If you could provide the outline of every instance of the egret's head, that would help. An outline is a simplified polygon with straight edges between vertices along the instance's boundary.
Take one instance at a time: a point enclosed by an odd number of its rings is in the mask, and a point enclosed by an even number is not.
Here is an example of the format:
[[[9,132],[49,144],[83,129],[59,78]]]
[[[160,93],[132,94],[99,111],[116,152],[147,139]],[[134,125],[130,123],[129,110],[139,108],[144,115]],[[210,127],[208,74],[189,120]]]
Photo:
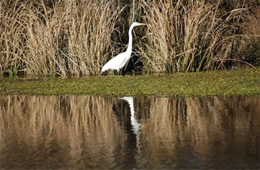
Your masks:
[[[134,23],[133,22],[131,26],[133,27],[138,26],[145,26],[146,24],[145,23],[135,22]]]

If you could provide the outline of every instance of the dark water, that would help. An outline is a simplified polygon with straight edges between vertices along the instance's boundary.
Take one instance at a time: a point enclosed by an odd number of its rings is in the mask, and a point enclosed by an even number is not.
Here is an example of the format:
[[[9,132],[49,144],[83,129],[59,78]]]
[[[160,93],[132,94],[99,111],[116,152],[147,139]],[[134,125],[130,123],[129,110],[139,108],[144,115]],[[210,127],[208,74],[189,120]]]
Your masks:
[[[185,98],[143,97],[133,98],[129,97],[121,98],[111,98],[87,96],[0,96],[0,169],[78,169],[93,168],[116,169],[155,168],[159,169],[188,168],[238,169],[245,168],[260,169],[260,97],[219,97]]]

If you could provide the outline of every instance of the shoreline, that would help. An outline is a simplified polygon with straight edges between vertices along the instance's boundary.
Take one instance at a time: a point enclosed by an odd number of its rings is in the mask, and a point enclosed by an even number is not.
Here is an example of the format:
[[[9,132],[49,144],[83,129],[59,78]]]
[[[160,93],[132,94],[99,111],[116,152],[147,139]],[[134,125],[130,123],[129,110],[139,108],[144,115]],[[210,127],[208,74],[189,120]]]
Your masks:
[[[119,75],[93,76],[66,78],[52,78],[46,77],[36,78],[32,77],[28,78],[10,77],[8,78],[0,77],[0,95],[83,95],[106,96],[188,96],[222,96],[245,95],[251,96],[252,95],[260,95],[260,67],[247,69],[226,70],[202,72],[182,73],[159,75],[139,75],[133,76],[129,75],[123,76]]]

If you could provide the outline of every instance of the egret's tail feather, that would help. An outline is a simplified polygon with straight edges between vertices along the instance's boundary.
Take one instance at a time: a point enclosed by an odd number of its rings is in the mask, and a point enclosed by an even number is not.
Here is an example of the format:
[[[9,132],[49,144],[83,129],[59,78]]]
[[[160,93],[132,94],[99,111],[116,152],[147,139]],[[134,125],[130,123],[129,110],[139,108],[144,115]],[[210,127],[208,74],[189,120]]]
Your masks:
[[[108,70],[108,69],[105,64],[102,68],[101,73],[102,73]]]

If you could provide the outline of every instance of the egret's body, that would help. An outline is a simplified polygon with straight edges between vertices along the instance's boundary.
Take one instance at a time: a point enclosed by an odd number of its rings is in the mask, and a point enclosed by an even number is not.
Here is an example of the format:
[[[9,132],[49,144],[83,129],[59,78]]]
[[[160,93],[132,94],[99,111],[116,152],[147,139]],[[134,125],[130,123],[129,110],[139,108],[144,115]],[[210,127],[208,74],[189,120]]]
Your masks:
[[[102,68],[102,73],[108,70],[117,70],[118,73],[120,69],[124,67],[126,63],[130,60],[131,56],[131,51],[129,52],[130,51],[126,51],[124,52],[119,54],[107,62]]]
[[[128,47],[126,51],[122,53],[119,54],[106,63],[102,68],[102,73],[109,70],[117,70],[117,72],[127,64],[131,57],[132,49],[132,40],[133,42],[132,32],[133,28],[137,26],[145,25],[146,24],[135,22],[130,26],[130,28],[128,34],[129,34],[129,38]]]

